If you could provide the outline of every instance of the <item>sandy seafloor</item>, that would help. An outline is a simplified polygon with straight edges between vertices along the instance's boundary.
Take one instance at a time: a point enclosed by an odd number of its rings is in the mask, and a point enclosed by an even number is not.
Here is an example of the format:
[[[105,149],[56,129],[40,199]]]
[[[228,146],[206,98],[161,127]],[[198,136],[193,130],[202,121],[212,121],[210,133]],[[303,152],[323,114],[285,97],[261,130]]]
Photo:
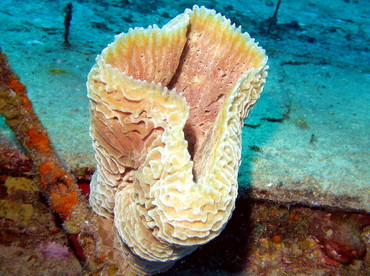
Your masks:
[[[245,1],[73,1],[73,14],[70,33],[71,48],[63,47],[64,17],[63,9],[68,1],[18,1],[2,0],[0,4],[0,46],[7,55],[13,68],[27,88],[35,109],[48,132],[57,151],[72,169],[95,166],[89,131],[89,104],[86,94],[86,77],[96,57],[108,43],[113,42],[115,34],[128,31],[130,27],[145,27],[152,24],[163,25],[180,13],[196,4],[215,9],[248,32],[266,49],[270,68],[264,92],[246,121],[243,131],[243,148],[239,184],[244,187],[252,187],[250,196],[291,203],[297,202],[313,206],[320,205],[355,210],[370,210],[369,192],[370,188],[369,158],[370,140],[370,55],[369,51],[370,31],[370,6],[368,1],[286,1],[282,1],[278,14],[278,24],[272,27],[270,34],[266,34],[267,20],[274,12],[276,1],[265,0]],[[12,137],[2,118],[0,122],[0,133],[8,137]]]

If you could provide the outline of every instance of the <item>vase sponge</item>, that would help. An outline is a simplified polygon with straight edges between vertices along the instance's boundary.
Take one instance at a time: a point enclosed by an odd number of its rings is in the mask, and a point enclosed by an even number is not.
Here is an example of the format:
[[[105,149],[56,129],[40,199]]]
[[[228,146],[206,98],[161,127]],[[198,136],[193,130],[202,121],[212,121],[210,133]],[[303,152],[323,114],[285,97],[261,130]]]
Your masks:
[[[227,19],[214,11],[201,7],[195,6],[176,17],[163,27],[151,26],[146,29],[136,28],[116,36],[115,41],[104,49],[90,72],[87,83],[91,114],[91,133],[97,166],[91,185],[90,203],[97,214],[113,219],[123,250],[128,256],[137,274],[150,274],[167,269],[177,260],[195,250],[198,246],[211,240],[223,230],[233,211],[237,194],[237,178],[241,155],[241,131],[245,118],[259,97],[265,82],[267,57],[264,50],[255,43],[247,33],[243,33]]]

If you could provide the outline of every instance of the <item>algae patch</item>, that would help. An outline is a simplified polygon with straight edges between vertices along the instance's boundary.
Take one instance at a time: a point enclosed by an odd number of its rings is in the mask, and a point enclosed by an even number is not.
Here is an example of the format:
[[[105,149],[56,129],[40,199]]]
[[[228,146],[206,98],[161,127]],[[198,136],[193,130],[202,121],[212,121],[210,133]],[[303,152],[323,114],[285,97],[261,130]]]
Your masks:
[[[29,223],[34,212],[33,206],[30,204],[21,204],[7,200],[0,200],[0,217],[6,218],[22,224],[23,226],[27,226]]]
[[[296,118],[293,122],[298,128],[303,129],[309,129],[309,126],[307,121],[305,120],[307,119],[301,118]]]
[[[59,68],[49,68],[48,71],[51,75],[57,75],[70,74],[71,72],[65,69]]]
[[[37,186],[34,182],[33,180],[25,178],[26,177],[8,177],[5,182],[5,185],[7,189],[7,193],[10,194],[14,194],[16,190],[26,191],[27,192],[36,192],[39,190]]]

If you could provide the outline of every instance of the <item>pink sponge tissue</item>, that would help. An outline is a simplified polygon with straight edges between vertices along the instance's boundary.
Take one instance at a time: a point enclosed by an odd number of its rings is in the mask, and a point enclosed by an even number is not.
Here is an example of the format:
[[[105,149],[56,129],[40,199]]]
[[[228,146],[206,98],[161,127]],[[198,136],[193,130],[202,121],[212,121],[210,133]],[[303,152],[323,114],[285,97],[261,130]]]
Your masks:
[[[66,246],[56,242],[41,242],[38,247],[41,252],[46,258],[61,259],[66,259],[70,257],[70,253],[67,246],[66,248]]]

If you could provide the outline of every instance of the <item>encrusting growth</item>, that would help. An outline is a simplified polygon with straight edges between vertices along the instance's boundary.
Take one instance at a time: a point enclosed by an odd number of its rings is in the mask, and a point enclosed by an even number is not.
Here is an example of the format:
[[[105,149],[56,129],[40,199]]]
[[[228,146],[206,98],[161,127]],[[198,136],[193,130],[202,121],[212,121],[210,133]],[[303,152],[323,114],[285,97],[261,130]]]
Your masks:
[[[168,269],[174,262],[215,237],[223,230],[231,216],[237,194],[237,177],[241,154],[241,130],[245,118],[259,97],[265,83],[267,57],[264,50],[258,46],[250,36],[231,24],[229,20],[214,11],[195,6],[172,20],[161,29],[154,25],[146,29],[136,28],[118,36],[96,59],[97,63],[90,71],[87,83],[91,114],[91,135],[98,165],[91,184],[90,204],[97,213],[109,219],[113,218],[121,243],[121,249],[131,260],[130,264],[137,274],[151,274]]]
[[[1,70],[0,81],[0,113],[5,116],[7,125],[12,128],[15,135],[33,161],[33,165],[40,175],[40,182],[44,191],[53,198],[51,201],[52,208],[56,211],[65,219],[70,217],[74,206],[79,202],[79,194],[77,186],[72,175],[68,173],[62,165],[53,148],[46,132],[34,111],[31,103],[27,95],[26,89],[9,67],[5,54],[0,53],[0,66]]]
[[[39,189],[49,201],[50,208],[62,218],[64,229],[67,233],[78,257],[85,265],[85,272],[88,273],[109,271],[116,263],[120,263],[122,268],[120,272],[128,272],[124,265],[127,262],[121,257],[109,258],[106,256],[119,256],[114,253],[114,249],[110,244],[108,248],[103,240],[107,235],[103,229],[99,229],[99,222],[100,218],[93,213],[84,196],[81,195],[73,176],[68,171],[63,162],[59,159],[54,150],[46,131],[39,120],[33,109],[25,87],[11,69],[7,61],[6,55],[0,51],[0,114],[4,116],[6,124],[11,128],[20,144],[26,151],[32,162],[34,170],[39,177]]]

